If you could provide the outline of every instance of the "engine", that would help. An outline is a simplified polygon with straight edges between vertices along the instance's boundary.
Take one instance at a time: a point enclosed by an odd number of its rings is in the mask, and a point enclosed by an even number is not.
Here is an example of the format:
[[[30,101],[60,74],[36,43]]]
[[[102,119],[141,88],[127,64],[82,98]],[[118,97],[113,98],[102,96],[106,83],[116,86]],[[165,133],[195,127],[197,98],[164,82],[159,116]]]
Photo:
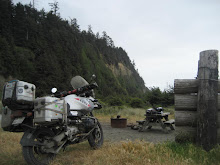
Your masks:
[[[85,117],[87,118],[82,118],[82,122],[86,132],[88,132],[93,128],[95,127],[96,120],[95,119],[90,117]]]
[[[92,129],[95,127],[96,119],[91,117],[83,117],[83,118],[76,120],[78,119],[73,120],[75,119],[69,119],[68,126],[67,126],[65,134],[68,138],[68,140],[72,141],[72,142],[76,140],[77,139],[76,135],[79,134],[83,133],[87,133]]]
[[[68,140],[73,141],[74,141],[76,137],[75,136],[79,131],[77,127],[75,126],[67,126],[67,130],[66,130],[65,134],[68,138]]]
[[[88,132],[93,128],[94,128],[96,122],[95,118],[89,117],[83,117],[80,119],[75,119],[77,118],[73,119],[70,119],[69,117],[68,124],[72,127],[74,126],[78,128],[79,132],[84,133]]]

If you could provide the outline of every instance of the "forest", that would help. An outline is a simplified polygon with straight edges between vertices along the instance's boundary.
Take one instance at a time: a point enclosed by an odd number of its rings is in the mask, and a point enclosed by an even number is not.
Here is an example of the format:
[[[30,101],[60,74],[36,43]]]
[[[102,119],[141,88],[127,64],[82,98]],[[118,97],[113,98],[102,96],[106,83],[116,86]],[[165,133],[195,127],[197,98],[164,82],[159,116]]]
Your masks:
[[[129,104],[135,106],[141,106],[147,103],[168,105],[173,104],[173,93],[172,89],[161,92],[159,88],[154,87],[150,88],[145,87],[145,83],[135,67],[135,63],[131,61],[127,53],[123,48],[115,46],[112,38],[104,31],[95,35],[90,24],[87,31],[81,30],[76,18],[72,18],[68,20],[61,18],[58,13],[58,3],[50,4],[51,9],[48,13],[43,9],[39,11],[30,4],[29,5],[17,4],[13,4],[11,0],[0,0],[0,77],[1,93],[4,82],[9,80],[16,79],[26,81],[35,84],[37,88],[36,95],[39,96],[50,94],[51,88],[55,87],[62,91],[71,89],[70,81],[73,76],[80,75],[88,81],[94,73],[97,77],[96,81],[100,87],[96,91],[96,96],[105,102],[107,100],[113,105]]]

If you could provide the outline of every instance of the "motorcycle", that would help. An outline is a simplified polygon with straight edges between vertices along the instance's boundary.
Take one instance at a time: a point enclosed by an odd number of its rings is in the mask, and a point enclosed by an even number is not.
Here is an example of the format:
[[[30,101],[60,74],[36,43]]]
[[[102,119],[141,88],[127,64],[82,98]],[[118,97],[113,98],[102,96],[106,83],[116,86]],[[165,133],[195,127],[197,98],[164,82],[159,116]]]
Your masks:
[[[96,82],[89,84],[85,79],[80,76],[76,76],[71,79],[71,84],[74,90],[66,92],[66,91],[58,93],[56,88],[52,89],[52,95],[38,98],[35,99],[35,91],[36,87],[32,84],[17,80],[15,81],[9,82],[5,85],[3,95],[3,101],[2,126],[3,130],[13,132],[25,132],[20,142],[22,146],[23,156],[27,163],[33,165],[47,165],[56,155],[61,149],[65,149],[69,145],[78,143],[87,140],[93,149],[97,149],[101,147],[103,143],[103,130],[97,118],[95,118],[92,112],[95,109],[101,109],[101,104],[95,98],[93,89],[97,88],[98,86]]]

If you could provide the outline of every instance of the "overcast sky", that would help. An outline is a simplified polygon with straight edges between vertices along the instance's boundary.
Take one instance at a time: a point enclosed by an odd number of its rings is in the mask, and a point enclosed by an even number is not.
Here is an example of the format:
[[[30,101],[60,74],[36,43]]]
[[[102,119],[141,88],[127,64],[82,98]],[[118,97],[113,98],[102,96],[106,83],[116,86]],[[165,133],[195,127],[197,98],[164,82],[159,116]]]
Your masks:
[[[175,79],[192,79],[196,77],[199,57],[199,53],[204,50],[211,49],[215,49],[220,50],[220,0],[56,0],[59,4],[59,11],[62,18],[77,18],[81,30],[87,30],[90,24],[94,33],[106,31],[108,35],[112,38],[116,46],[124,48],[132,61],[134,60],[139,73],[144,80],[147,87],[159,87],[163,90],[169,85],[173,85]],[[53,0],[35,0],[35,7],[39,9],[45,8],[47,12],[50,8],[48,3],[53,3]],[[21,3],[32,3],[34,0],[22,0]],[[13,0],[14,4],[20,0]]]

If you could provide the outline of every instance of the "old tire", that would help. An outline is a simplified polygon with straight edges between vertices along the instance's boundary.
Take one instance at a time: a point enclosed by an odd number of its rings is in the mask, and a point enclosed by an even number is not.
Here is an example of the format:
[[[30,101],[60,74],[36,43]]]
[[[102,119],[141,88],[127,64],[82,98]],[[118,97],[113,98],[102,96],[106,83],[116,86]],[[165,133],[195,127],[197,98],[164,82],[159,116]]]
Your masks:
[[[93,132],[91,132],[88,138],[88,141],[90,145],[93,149],[97,149],[101,147],[103,144],[104,139],[103,132],[101,125],[99,122],[100,121],[97,121],[97,125],[95,129],[94,128]]]
[[[55,156],[55,154],[49,153],[45,153],[40,146],[22,146],[23,156],[26,161],[28,165],[48,165],[50,162]],[[41,129],[34,133],[34,141],[38,141],[42,142],[44,141],[46,137],[53,137],[54,135],[54,133],[49,129]]]

